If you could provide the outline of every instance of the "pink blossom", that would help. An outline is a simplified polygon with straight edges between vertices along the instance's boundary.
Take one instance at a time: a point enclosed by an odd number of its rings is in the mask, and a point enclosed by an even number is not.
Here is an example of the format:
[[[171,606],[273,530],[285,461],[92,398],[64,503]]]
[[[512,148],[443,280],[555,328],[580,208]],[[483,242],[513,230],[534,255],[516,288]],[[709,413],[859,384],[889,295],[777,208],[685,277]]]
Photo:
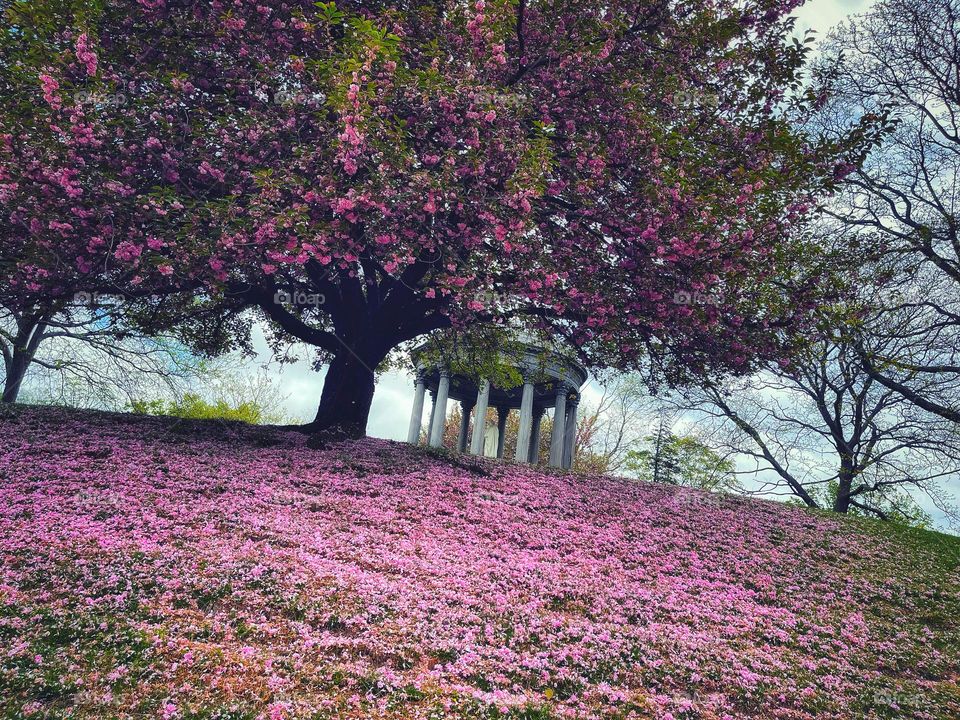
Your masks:
[[[265,428],[196,423],[185,436],[166,419],[25,407],[0,416],[0,554],[18,559],[0,568],[0,593],[7,619],[41,617],[43,622],[18,622],[9,665],[24,676],[37,671],[33,650],[58,618],[141,628],[151,645],[136,663],[152,682],[122,684],[114,699],[116,715],[153,713],[171,720],[194,708],[241,702],[250,716],[313,717],[326,710],[370,718],[381,700],[412,717],[425,708],[405,705],[410,687],[430,688],[425,703],[449,717],[476,717],[478,707],[517,711],[547,703],[557,717],[601,720],[641,697],[646,717],[762,718],[766,720],[859,720],[864,681],[903,696],[934,696],[951,718],[957,701],[929,681],[954,667],[949,627],[924,621],[930,596],[947,597],[956,578],[932,572],[934,553],[850,521],[839,521],[783,505],[611,478],[544,472],[534,467],[464,457],[453,463],[391,442],[370,439],[311,449],[303,435]],[[72,672],[92,694],[104,697],[127,672],[98,665],[94,638],[80,634]],[[890,602],[919,620],[916,624],[890,625]],[[14,690],[15,712],[32,700]]]
[[[49,74],[43,73],[39,76],[44,99],[51,108],[58,111],[62,106],[62,98],[56,93],[60,86],[58,81]]]
[[[214,167],[207,161],[203,161],[198,168],[200,175],[210,177],[222,183],[225,179],[225,175],[223,171]]]
[[[122,241],[116,248],[113,254],[118,259],[124,261],[131,261],[136,259],[142,254],[142,247],[131,242],[127,241]]]
[[[97,54],[89,49],[89,41],[87,32],[79,35],[76,41],[75,48],[76,56],[79,61],[85,65],[86,71],[88,76],[92,77],[96,75],[98,62]]]

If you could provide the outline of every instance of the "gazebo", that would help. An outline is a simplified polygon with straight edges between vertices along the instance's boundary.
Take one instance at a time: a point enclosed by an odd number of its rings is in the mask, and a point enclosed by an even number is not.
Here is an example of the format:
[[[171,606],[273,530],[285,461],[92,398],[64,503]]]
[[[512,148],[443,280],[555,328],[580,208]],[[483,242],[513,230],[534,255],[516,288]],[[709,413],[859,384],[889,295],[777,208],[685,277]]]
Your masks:
[[[425,397],[428,390],[432,400],[427,440],[429,447],[441,447],[446,418],[447,402],[451,399],[460,402],[462,413],[457,446],[458,452],[467,452],[471,412],[475,410],[472,434],[469,439],[470,454],[502,458],[507,417],[512,409],[520,410],[519,427],[515,459],[520,462],[536,464],[539,460],[540,432],[541,421],[547,409],[554,408],[554,421],[550,449],[549,466],[570,468],[573,462],[580,388],[587,382],[587,373],[584,367],[567,356],[533,345],[520,343],[520,351],[503,360],[518,370],[523,381],[520,386],[508,389],[496,388],[490,381],[456,373],[441,363],[425,360],[421,347],[412,353],[416,367],[415,394],[407,441],[416,445],[420,439]],[[489,407],[496,408],[498,420],[495,433],[487,427],[485,419]]]

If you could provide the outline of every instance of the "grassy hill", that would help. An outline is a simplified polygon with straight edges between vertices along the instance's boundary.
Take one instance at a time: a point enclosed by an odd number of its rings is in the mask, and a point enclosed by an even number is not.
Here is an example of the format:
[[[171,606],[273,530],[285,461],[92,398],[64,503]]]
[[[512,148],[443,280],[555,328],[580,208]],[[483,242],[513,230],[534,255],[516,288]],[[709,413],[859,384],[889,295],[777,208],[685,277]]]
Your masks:
[[[36,408],[17,408],[0,412],[0,718],[482,718],[835,719],[960,717],[960,541],[947,536],[813,514],[796,508],[602,478],[555,474],[484,460],[446,458],[387,441],[365,440],[310,450],[300,434],[260,428]]]

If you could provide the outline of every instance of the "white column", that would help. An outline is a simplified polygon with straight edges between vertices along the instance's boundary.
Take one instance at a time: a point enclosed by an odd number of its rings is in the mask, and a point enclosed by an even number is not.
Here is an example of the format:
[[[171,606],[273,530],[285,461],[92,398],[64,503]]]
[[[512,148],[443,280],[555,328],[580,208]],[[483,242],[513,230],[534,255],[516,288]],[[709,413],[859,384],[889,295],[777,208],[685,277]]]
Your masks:
[[[529,381],[524,381],[520,411],[518,435],[516,449],[515,459],[520,462],[528,462],[529,458],[529,452],[533,419],[533,405],[534,387],[533,383]]]
[[[416,378],[414,403],[409,425],[407,442],[411,444],[418,444],[421,430],[426,386],[423,374],[418,372]]]
[[[461,453],[465,452],[467,444],[467,435],[469,427],[470,418],[470,414],[473,404],[466,401],[461,401],[461,418],[457,446],[457,451]]]
[[[510,411],[509,407],[501,407],[497,409],[498,415],[498,429],[497,450],[496,457],[502,459],[504,454],[506,427],[507,418]]]
[[[578,399],[575,395],[570,402],[567,414],[564,442],[563,467],[569,470],[572,466],[573,460],[574,448],[576,441],[577,417]]]
[[[567,385],[561,383],[557,389],[555,408],[551,441],[549,464],[552,467],[561,467],[563,460],[563,452],[565,431],[566,407],[566,402],[568,391]]]
[[[484,450],[484,442],[486,426],[486,418],[489,401],[490,389],[490,385],[489,381],[484,379],[481,383],[478,393],[475,411],[474,424],[470,452],[474,455],[482,455]]]
[[[541,429],[542,420],[545,413],[545,408],[537,408],[534,412],[529,453],[529,462],[535,465],[539,460]]]
[[[436,401],[437,395],[437,391],[434,389],[430,389],[429,392],[430,397],[431,409],[426,432],[426,440],[429,445],[430,437],[436,414],[437,405]]]
[[[430,433],[429,442],[430,447],[439,447],[442,445],[443,435],[446,419],[446,410],[449,391],[449,373],[443,369],[440,373],[440,378],[434,408],[432,425]]]

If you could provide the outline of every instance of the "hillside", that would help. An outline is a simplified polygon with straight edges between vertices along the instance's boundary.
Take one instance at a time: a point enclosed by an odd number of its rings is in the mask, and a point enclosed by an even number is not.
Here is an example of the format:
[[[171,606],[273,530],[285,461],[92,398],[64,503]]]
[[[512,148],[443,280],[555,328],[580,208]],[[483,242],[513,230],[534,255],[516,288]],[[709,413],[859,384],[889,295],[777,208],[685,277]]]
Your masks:
[[[389,441],[365,440],[310,450],[301,435],[277,430],[37,408],[0,410],[0,716],[8,718],[483,718],[834,719],[960,717],[960,541],[945,536],[814,514],[801,509],[602,478],[547,473],[491,461],[445,458]]]

